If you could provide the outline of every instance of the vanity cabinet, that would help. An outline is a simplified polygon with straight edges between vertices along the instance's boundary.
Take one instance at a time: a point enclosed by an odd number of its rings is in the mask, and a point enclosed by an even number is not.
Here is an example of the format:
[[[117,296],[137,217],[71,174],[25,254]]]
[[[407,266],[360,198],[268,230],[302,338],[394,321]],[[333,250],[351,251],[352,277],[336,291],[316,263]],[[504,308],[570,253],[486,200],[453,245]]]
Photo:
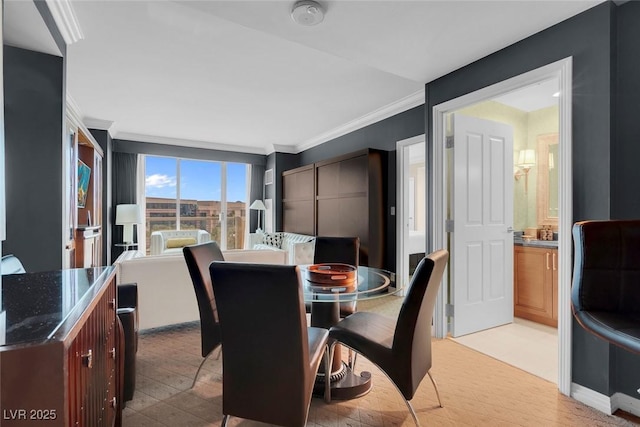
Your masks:
[[[514,247],[514,276],[515,280],[514,299],[514,316],[551,326],[557,327],[558,263],[558,250],[553,248],[532,247],[518,245]]]

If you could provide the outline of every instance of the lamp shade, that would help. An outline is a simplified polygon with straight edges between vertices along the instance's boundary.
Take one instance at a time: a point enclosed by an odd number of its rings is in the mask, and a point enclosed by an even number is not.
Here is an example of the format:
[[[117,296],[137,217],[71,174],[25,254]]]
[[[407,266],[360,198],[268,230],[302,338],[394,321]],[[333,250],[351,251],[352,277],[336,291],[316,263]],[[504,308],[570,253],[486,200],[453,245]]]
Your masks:
[[[121,204],[116,206],[116,216],[115,225],[138,224],[143,222],[142,210],[139,205],[135,204]]]
[[[266,208],[262,200],[255,200],[250,206],[249,208],[253,210],[262,210],[262,211],[266,210]]]
[[[535,165],[535,150],[531,149],[524,149],[526,150],[521,150],[519,154],[518,166],[523,167],[531,167]]]

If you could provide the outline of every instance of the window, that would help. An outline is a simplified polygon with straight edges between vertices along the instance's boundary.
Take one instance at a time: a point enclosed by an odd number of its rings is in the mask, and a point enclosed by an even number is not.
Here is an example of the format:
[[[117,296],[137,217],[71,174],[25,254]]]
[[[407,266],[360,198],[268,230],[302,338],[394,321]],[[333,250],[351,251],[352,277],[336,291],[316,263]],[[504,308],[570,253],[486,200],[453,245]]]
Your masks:
[[[219,162],[151,156],[145,156],[146,229],[147,235],[147,253],[149,252],[150,236],[153,231],[166,230],[188,230],[197,229],[206,230],[222,249],[240,249],[244,247],[247,212],[249,164]]]

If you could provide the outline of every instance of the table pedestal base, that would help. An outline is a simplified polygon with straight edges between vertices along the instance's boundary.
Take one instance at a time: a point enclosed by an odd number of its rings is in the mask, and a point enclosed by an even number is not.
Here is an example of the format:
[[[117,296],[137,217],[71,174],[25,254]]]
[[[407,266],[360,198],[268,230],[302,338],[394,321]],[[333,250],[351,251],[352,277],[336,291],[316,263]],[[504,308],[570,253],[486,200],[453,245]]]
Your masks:
[[[332,400],[346,400],[356,398],[367,394],[371,389],[372,384],[371,379],[371,372],[363,371],[358,375],[354,372],[343,361],[341,370],[332,373],[330,387]],[[324,373],[318,373],[314,386],[313,395],[317,397],[324,397],[325,382]]]

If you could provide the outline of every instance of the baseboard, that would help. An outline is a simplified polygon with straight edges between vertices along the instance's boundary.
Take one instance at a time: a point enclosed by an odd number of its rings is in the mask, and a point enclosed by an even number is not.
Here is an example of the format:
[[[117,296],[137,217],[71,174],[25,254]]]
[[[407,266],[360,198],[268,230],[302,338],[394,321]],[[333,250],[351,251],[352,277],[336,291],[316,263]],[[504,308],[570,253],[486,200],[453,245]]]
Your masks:
[[[619,409],[634,415],[640,416],[640,400],[621,393],[616,393],[610,397],[600,393],[578,384],[572,382],[571,387],[571,397],[593,408],[610,415]]]
[[[612,406],[612,402],[610,397],[583,386],[572,382],[571,387],[571,397],[593,408],[610,415],[615,411]]]
[[[611,398],[613,410],[620,409],[636,416],[640,416],[640,399],[634,398],[622,393],[615,393]]]

